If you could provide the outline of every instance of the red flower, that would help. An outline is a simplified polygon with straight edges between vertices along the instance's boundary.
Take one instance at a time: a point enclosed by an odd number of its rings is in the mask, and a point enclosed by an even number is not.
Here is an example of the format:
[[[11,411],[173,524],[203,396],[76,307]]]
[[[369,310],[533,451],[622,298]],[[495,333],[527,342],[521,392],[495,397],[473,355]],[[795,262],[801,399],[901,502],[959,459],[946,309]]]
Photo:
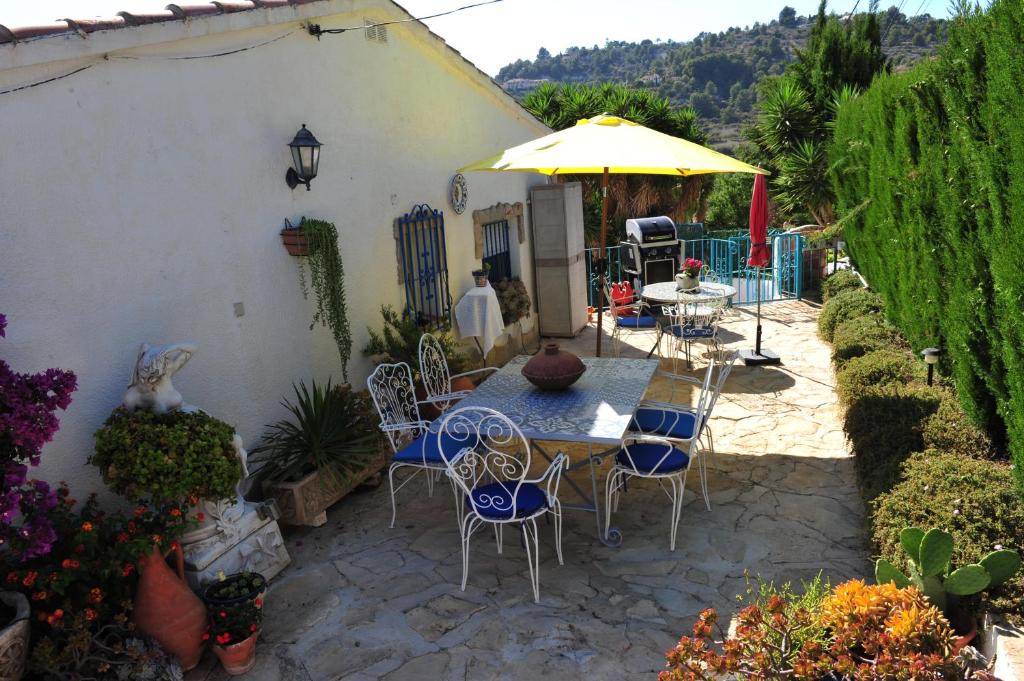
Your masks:
[[[254,599],[254,604],[257,608],[261,608],[263,604],[263,599],[258,597]]]
[[[207,641],[210,637],[210,635],[208,631],[204,633],[201,638],[202,641]]]
[[[197,512],[195,515],[196,520],[200,522],[204,522],[205,516],[202,512]]]
[[[6,581],[9,583],[15,583],[19,580],[17,572],[12,571],[7,574]]]
[[[181,510],[177,508],[172,508],[170,511],[170,515],[174,517],[180,517],[182,514]]]
[[[225,645],[229,643],[231,639],[230,633],[225,632],[216,636],[216,642],[221,645]]]
[[[130,538],[129,534],[125,532],[118,533],[117,540],[118,542],[123,543],[127,542]]]
[[[162,541],[162,538],[160,534],[155,534],[151,536],[154,543],[159,545]]]
[[[23,579],[22,582],[23,586],[28,587],[32,587],[35,581],[38,576],[38,572],[34,571],[29,571]]]
[[[257,625],[254,623],[253,622],[250,626],[250,631],[252,632],[256,632],[257,630]]]
[[[102,602],[104,596],[102,591],[99,587],[95,587],[90,590],[88,598],[90,602],[98,604],[98,603]]]
[[[94,609],[90,608],[85,608],[84,612],[86,620],[91,621],[95,620],[97,617],[97,613]]]
[[[53,616],[58,619],[62,618],[64,614],[64,612],[62,609],[58,608],[53,612]]]
[[[190,495],[189,498],[189,502],[192,506],[196,506],[199,502],[199,498],[195,495]]]
[[[93,531],[94,527],[92,523],[88,521],[87,521],[82,524],[81,529],[85,532],[89,532]]]
[[[134,533],[138,530],[134,521],[129,521],[127,526],[129,531],[129,532]]]
[[[136,507],[133,512],[135,517],[138,518],[142,516],[147,510],[145,506],[141,505]]]
[[[61,566],[65,569],[74,569],[80,567],[80,561],[73,559],[64,559]]]
[[[43,591],[38,591],[32,594],[32,600],[37,601],[45,600],[48,596],[47,592]]]
[[[123,576],[128,576],[134,569],[134,565],[131,563],[126,563],[123,568],[122,572]]]
[[[228,617],[227,616],[227,613],[224,611],[220,611],[219,613],[219,617],[224,618]]]

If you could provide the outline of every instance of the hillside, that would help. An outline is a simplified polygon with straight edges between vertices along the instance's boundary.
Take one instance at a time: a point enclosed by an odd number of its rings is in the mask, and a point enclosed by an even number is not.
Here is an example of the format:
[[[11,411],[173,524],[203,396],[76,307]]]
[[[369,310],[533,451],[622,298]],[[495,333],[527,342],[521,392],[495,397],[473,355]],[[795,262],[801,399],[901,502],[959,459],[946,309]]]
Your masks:
[[[520,97],[544,82],[570,83],[611,81],[649,88],[677,103],[692,105],[709,131],[712,145],[727,151],[739,143],[741,126],[753,121],[757,97],[756,84],[762,77],[781,74],[786,64],[806,42],[813,17],[798,16],[788,7],[783,9],[778,20],[745,28],[734,27],[722,33],[704,33],[687,43],[643,41],[639,43],[609,42],[603,47],[573,47],[558,55],[552,55],[542,47],[535,60],[519,60],[502,68],[496,79],[514,96]],[[897,69],[930,55],[947,39],[947,21],[926,15],[907,17],[893,7],[880,15],[885,51]]]

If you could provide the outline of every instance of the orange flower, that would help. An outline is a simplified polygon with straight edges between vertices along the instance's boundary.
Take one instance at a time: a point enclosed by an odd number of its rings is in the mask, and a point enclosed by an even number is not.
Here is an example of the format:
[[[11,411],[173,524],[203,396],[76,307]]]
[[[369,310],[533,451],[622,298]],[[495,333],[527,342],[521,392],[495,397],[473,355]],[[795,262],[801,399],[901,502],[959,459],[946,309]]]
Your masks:
[[[94,609],[90,608],[85,608],[84,612],[86,620],[91,621],[95,620],[97,617],[97,613]]]
[[[152,540],[155,544],[159,544],[162,542],[162,538],[160,534],[155,534],[151,536]]]
[[[189,497],[189,501],[192,506],[198,505],[199,502],[199,498],[195,495],[190,495]]]
[[[47,592],[43,591],[37,591],[32,594],[32,600],[37,601],[45,600],[48,596]]]
[[[180,517],[182,514],[181,510],[177,508],[172,508],[170,511],[170,515],[174,517]]]
[[[92,523],[88,521],[87,521],[82,524],[81,529],[86,532],[90,532],[93,531],[94,527]]]
[[[102,602],[104,596],[102,591],[99,587],[95,587],[90,590],[88,598],[90,602],[98,604],[98,603]]]
[[[64,559],[61,566],[65,569],[74,569],[80,567],[80,561],[73,559]]]

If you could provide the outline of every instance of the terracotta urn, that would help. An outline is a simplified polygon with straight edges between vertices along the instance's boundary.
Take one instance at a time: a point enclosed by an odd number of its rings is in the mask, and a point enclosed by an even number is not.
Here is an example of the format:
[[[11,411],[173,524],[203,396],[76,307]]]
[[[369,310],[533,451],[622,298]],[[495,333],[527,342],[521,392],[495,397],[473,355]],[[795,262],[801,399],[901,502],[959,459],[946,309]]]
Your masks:
[[[558,343],[550,342],[544,345],[544,350],[530,359],[521,370],[522,375],[540,389],[554,391],[566,389],[578,380],[587,369],[580,358],[569,352],[560,350]]]
[[[207,612],[202,600],[186,585],[184,571],[184,556],[177,542],[172,549],[176,557],[177,576],[168,566],[163,553],[156,546],[152,553],[139,561],[140,577],[132,617],[140,633],[157,641],[164,651],[178,658],[183,670],[188,671],[197,666],[203,650],[203,636],[207,628]]]
[[[257,633],[238,643],[232,644],[226,646],[214,645],[213,649],[225,670],[230,675],[234,676],[247,673],[254,667],[256,659],[256,647]]]
[[[30,623],[29,625],[30,607],[27,598],[19,592],[6,592],[0,592],[0,603],[14,611],[13,617],[6,621],[0,620],[0,681],[18,681],[22,678],[29,649]]]

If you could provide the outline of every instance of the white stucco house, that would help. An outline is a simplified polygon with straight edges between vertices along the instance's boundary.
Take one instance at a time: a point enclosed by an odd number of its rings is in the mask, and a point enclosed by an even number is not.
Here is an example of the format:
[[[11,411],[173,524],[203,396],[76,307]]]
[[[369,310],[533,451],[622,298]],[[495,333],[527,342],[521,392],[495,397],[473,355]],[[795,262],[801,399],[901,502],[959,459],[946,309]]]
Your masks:
[[[287,219],[318,218],[336,223],[344,262],[353,346],[350,381],[360,387],[372,366],[361,354],[369,325],[379,329],[381,304],[402,308],[407,300],[396,255],[395,220],[420,203],[444,211],[450,294],[455,302],[474,284],[470,272],[478,266],[473,213],[501,203],[527,203],[528,188],[546,180],[518,174],[470,174],[466,212],[457,215],[448,200],[449,181],[459,166],[550,132],[490,79],[417,21],[362,31],[363,25],[411,18],[389,0],[249,0],[178,6],[150,15],[124,13],[105,21],[65,21],[42,27],[0,27],[0,118],[3,155],[0,161],[0,311],[8,317],[7,339],[0,341],[0,355],[20,372],[62,367],[77,373],[80,385],[37,474],[53,481],[67,479],[78,494],[103,487],[95,470],[86,464],[94,432],[122,397],[139,344],[193,340],[199,350],[174,381],[187,401],[234,425],[251,446],[267,423],[281,417],[280,400],[298,379],[341,380],[337,350],[326,328],[309,329],[313,303],[301,297],[297,259],[287,254],[278,234]],[[291,190],[284,180],[291,161],[287,144],[304,123],[323,144],[318,177]],[[512,269],[534,293],[528,227],[520,240],[514,224],[509,246]],[[356,29],[317,39],[305,26]]]

